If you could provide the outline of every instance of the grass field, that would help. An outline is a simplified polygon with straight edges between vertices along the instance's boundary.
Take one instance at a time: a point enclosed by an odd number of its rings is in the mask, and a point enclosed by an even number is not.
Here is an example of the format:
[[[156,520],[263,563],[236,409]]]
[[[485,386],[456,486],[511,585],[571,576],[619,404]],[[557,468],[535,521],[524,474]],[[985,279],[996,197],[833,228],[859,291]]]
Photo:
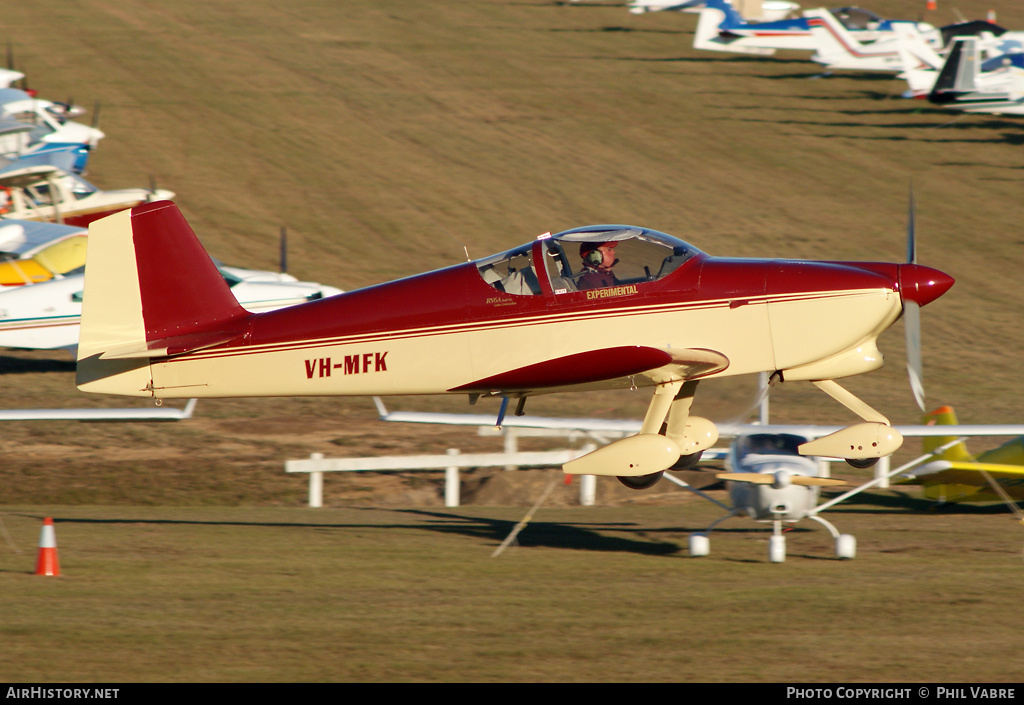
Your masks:
[[[797,53],[770,60],[693,52],[694,16],[666,12],[633,17],[621,4],[471,0],[319,2],[82,0],[72,3],[10,3],[2,21],[19,65],[43,96],[99,106],[106,137],[90,162],[89,180],[106,189],[157,183],[178,193],[176,201],[212,254],[230,265],[274,268],[278,230],[288,226],[292,274],[350,289],[448,264],[506,249],[543,233],[598,222],[637,223],[676,235],[713,254],[900,261],[904,256],[909,183],[915,190],[920,261],[956,276],[955,288],[923,311],[926,385],[930,405],[952,404],[965,423],[1018,423],[1024,394],[1020,214],[1024,169],[1024,118],[958,115],[897,97],[904,88],[889,76],[839,74],[825,79]],[[203,400],[192,420],[169,426],[9,422],[2,436],[4,521],[24,553],[0,548],[5,653],[0,674],[5,680],[567,680],[1020,681],[1020,636],[1005,608],[1019,585],[1021,532],[1006,515],[982,509],[939,514],[883,491],[838,512],[836,521],[859,537],[859,558],[835,563],[822,531],[796,532],[785,566],[767,565],[764,535],[737,521],[717,539],[706,562],[685,557],[685,535],[712,522],[717,510],[673,496],[660,507],[611,500],[600,508],[543,508],[513,554],[487,558],[537,494],[524,491],[505,507],[477,505],[451,512],[415,477],[394,481],[386,504],[367,478],[329,478],[324,511],[305,510],[305,478],[284,476],[283,461],[316,453],[351,455],[494,448],[494,442],[446,429],[382,427],[366,399]],[[74,390],[74,365],[59,354],[5,351],[0,356],[5,408],[123,406],[124,400],[88,397]],[[898,424],[919,419],[905,375],[900,324],[881,339],[888,365],[847,385]],[[529,413],[641,417],[649,398],[626,392],[530,400]],[[836,424],[852,417],[810,385],[790,384],[772,391],[772,420]],[[694,411],[717,420],[741,417],[753,402],[753,380],[727,380],[702,384]],[[66,577],[50,581],[29,575],[41,516],[54,515]],[[879,0],[868,7],[888,17],[918,17],[921,0]],[[466,410],[465,399],[409,398],[389,402],[398,408]],[[1001,25],[1024,29],[1024,7],[1010,0],[992,0]],[[935,25],[954,21],[951,7],[926,14]]]
[[[854,561],[834,561],[826,531],[799,529],[789,534],[789,558],[783,565],[767,563],[767,532],[736,520],[713,535],[711,557],[696,560],[685,555],[686,534],[709,524],[718,511],[709,505],[543,510],[520,536],[518,545],[491,559],[492,552],[524,513],[513,508],[405,509],[11,507],[4,520],[19,544],[34,544],[43,513],[54,514],[63,577],[33,577],[31,555],[2,561],[4,616],[0,628],[5,646],[0,679],[8,682],[293,681],[487,681],[934,682],[1021,682],[1020,630],[1007,606],[1020,583],[1022,534],[1008,517],[974,509],[942,514],[876,502],[843,507],[832,519],[858,537],[860,554]]]

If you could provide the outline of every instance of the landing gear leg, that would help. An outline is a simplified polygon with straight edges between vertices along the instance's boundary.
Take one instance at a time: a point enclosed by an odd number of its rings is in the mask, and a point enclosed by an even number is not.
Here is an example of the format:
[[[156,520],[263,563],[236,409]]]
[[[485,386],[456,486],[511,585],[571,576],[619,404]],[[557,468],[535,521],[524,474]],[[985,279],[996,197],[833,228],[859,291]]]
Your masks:
[[[811,381],[817,387],[861,417],[865,422],[847,427],[821,438],[802,444],[798,450],[802,455],[844,458],[856,467],[864,467],[865,461],[875,461],[882,457],[890,455],[902,446],[903,436],[891,426],[887,418],[832,380]]]
[[[769,540],[769,561],[773,563],[781,563],[785,561],[786,551],[786,539],[781,530],[782,521],[776,518],[773,522],[773,534]]]

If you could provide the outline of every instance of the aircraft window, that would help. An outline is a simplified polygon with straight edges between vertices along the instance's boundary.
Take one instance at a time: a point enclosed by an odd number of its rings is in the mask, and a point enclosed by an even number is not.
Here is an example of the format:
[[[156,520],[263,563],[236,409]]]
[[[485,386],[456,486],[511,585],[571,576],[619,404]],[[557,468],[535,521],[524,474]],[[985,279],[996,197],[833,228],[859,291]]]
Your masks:
[[[12,117],[20,122],[27,124],[36,125],[42,123],[41,118],[35,111],[22,111],[17,113],[12,114]]]
[[[52,205],[50,194],[49,184],[44,183],[24,188],[25,194],[31,199],[34,205],[39,206],[45,206]]]
[[[659,232],[628,226],[597,226],[569,231],[555,236],[546,243],[549,274],[553,291],[557,294],[580,290],[656,281],[669,274],[699,251],[684,242]]]
[[[857,7],[842,7],[828,10],[848,30],[856,30],[875,29],[883,19],[873,12]]]
[[[516,295],[540,295],[541,291],[538,279],[531,258],[532,242],[515,249],[477,262],[478,270],[484,281],[497,290],[506,293]]]
[[[738,446],[738,453],[740,457],[753,454],[758,455],[799,455],[799,446],[806,442],[805,438],[789,434],[755,434],[742,438]]]
[[[87,182],[75,177],[68,173],[66,176],[69,182],[70,190],[76,200],[79,200],[89,196],[96,192],[96,188]]]
[[[1019,68],[1024,68],[1024,55],[1020,54],[1003,54],[987,60],[982,63],[981,72],[989,72],[1012,66]]]

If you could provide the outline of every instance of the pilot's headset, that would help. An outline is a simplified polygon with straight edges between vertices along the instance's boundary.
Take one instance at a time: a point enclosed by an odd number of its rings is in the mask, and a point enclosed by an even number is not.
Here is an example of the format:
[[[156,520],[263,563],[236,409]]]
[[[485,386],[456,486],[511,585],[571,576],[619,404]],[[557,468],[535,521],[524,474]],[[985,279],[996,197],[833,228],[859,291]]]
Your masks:
[[[614,241],[600,243],[588,242],[582,243],[580,247],[580,255],[584,264],[594,267],[600,266],[604,260],[603,255],[598,248],[603,247],[616,247],[618,243]],[[616,258],[615,262],[619,261]]]

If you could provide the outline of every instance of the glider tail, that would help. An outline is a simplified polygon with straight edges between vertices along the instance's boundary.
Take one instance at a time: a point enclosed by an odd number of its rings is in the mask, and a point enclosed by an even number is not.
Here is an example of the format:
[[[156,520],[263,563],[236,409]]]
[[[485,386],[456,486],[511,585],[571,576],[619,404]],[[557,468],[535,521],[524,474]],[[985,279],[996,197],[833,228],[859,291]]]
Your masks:
[[[958,421],[954,410],[948,406],[943,406],[925,415],[924,420],[925,425],[957,425]],[[953,462],[970,461],[972,457],[962,441],[943,451],[936,458]],[[958,436],[923,437],[923,453],[931,453],[943,445],[955,440]]]
[[[77,385],[81,391],[136,396],[155,396],[149,360],[182,354],[243,336],[252,315],[241,306],[174,203],[160,200],[101,219],[90,226],[78,356]]]

